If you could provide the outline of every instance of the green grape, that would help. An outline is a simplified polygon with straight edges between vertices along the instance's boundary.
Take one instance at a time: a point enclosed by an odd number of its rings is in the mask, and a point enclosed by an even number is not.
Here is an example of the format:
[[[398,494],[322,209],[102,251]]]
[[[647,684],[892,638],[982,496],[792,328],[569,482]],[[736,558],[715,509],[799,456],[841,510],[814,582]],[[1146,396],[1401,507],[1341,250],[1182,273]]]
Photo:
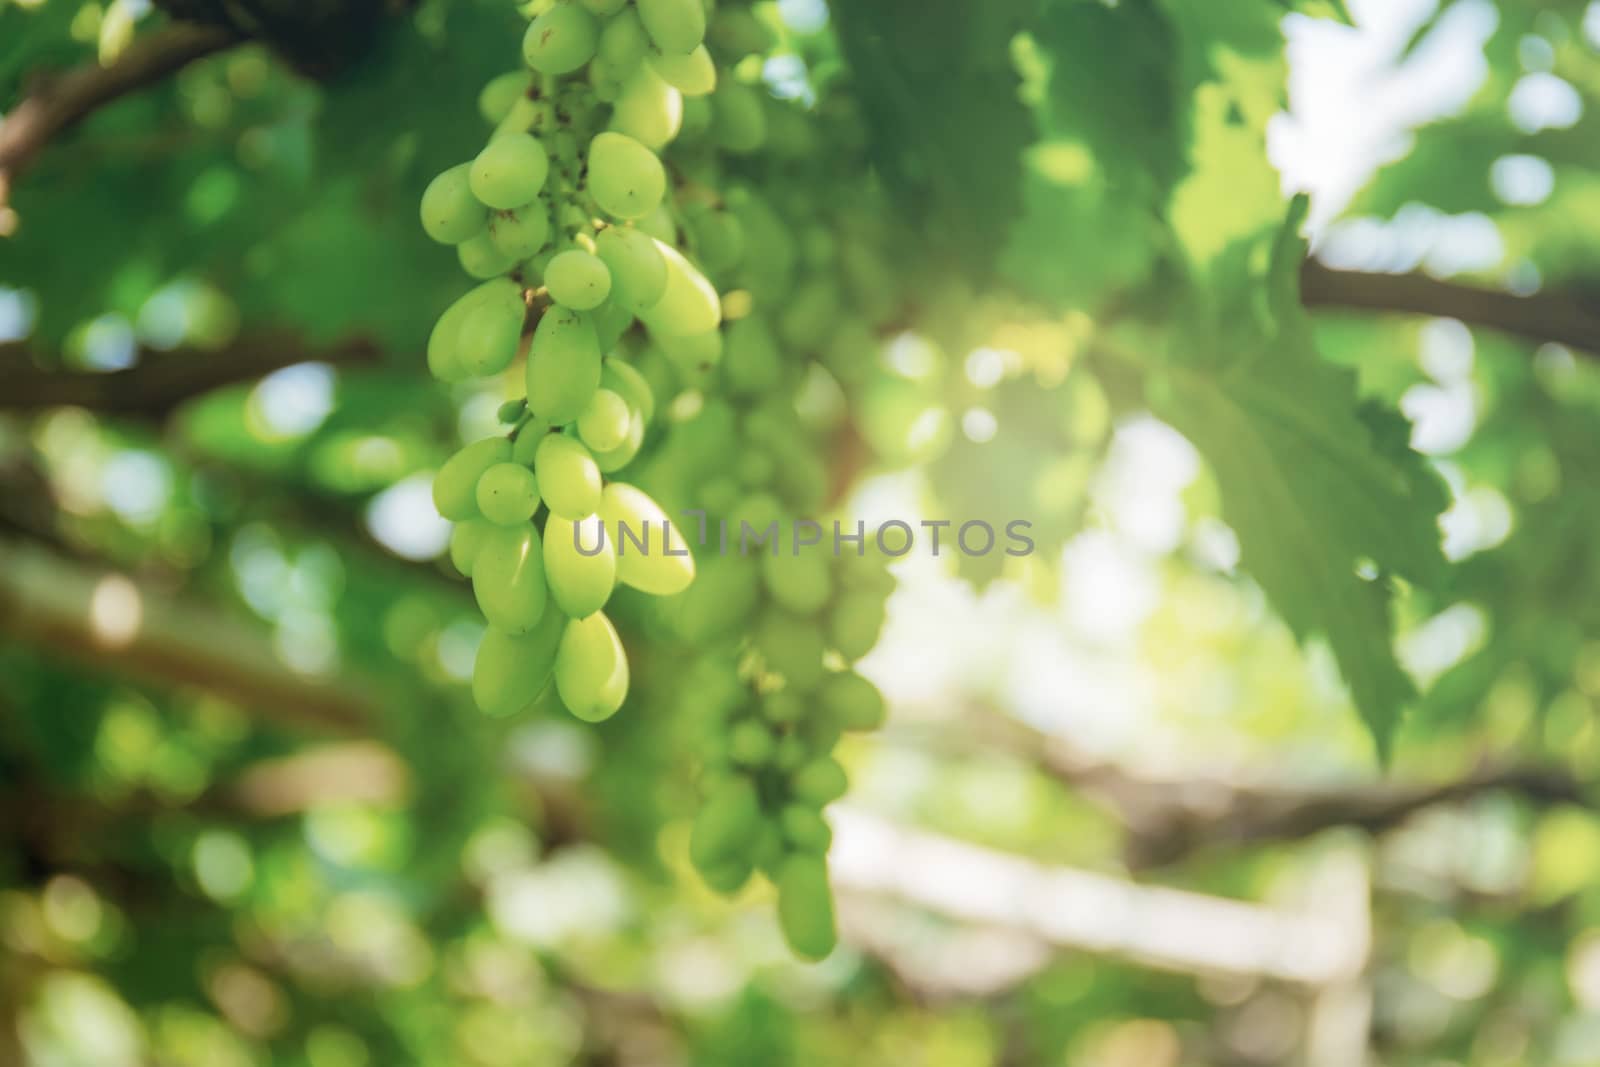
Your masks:
[[[602,386],[621,395],[630,406],[638,410],[643,421],[648,423],[654,416],[655,402],[654,391],[634,367],[615,357],[608,357],[604,363],[602,375]]]
[[[580,519],[596,512],[602,506],[602,483],[601,474],[591,453],[578,439],[562,434],[552,434],[544,436],[535,453],[534,469],[545,500],[553,513],[571,519]]]
[[[518,527],[497,527],[487,535],[474,560],[473,589],[479,607],[490,624],[513,634],[526,633],[534,628],[546,610],[547,587],[543,569],[542,543],[538,531],[531,525],[525,523]]]
[[[502,122],[518,100],[524,99],[529,86],[529,75],[523,69],[500,74],[485,84],[478,98],[479,113],[492,125]]]
[[[716,210],[703,210],[694,217],[691,224],[691,235],[697,259],[706,269],[714,274],[733,269],[744,256],[743,229],[737,218],[728,212]]]
[[[658,51],[650,54],[647,60],[661,78],[686,96],[695,97],[709,95],[717,86],[717,76],[715,64],[703,43],[686,54],[670,54]]]
[[[520,422],[526,411],[526,404],[525,400],[518,399],[505,402],[497,409],[496,418],[499,423],[506,424],[514,424]]]
[[[634,324],[635,320],[631,312],[622,307],[614,300],[609,300],[595,311],[593,319],[600,348],[602,352],[614,350]]]
[[[818,811],[803,804],[789,804],[779,812],[779,820],[785,839],[798,850],[820,854],[825,854],[832,842],[832,829]]]
[[[736,775],[720,782],[709,792],[692,825],[689,844],[691,862],[703,872],[726,862],[743,852],[756,836],[761,824],[761,811],[755,788],[750,779]]]
[[[819,353],[821,361],[843,386],[849,387],[859,384],[872,372],[880,345],[866,322],[852,315],[843,318]]]
[[[711,96],[712,112],[712,132],[718,146],[731,153],[742,155],[750,154],[760,149],[767,138],[766,116],[761,95],[750,87],[733,81],[724,81]]]
[[[841,311],[841,297],[837,284],[828,278],[814,278],[796,289],[777,321],[777,334],[788,348],[810,354],[822,347],[838,323]]]
[[[568,622],[557,653],[555,671],[557,691],[566,706],[577,718],[598,723],[616,713],[626,699],[629,686],[629,668],[626,655],[613,625],[603,612],[598,611],[584,619],[575,619]]]
[[[641,64],[622,84],[613,108],[610,129],[631,137],[648,148],[659,151],[676,137],[682,124],[683,98],[680,92],[657,75],[648,64]]]
[[[772,482],[775,474],[775,461],[771,455],[758,449],[753,448],[739,457],[736,468],[739,484],[749,488],[764,488]]]
[[[470,376],[461,362],[458,342],[461,324],[472,305],[471,293],[453,302],[440,316],[428,338],[426,361],[429,371],[436,378],[445,382],[453,382],[465,380]]]
[[[637,9],[641,20],[652,41],[663,53],[683,55],[690,52],[700,45],[706,34],[706,19],[701,0],[637,0]]]
[[[531,23],[523,39],[523,56],[528,65],[543,74],[560,75],[579,69],[595,54],[599,33],[599,26],[595,16],[583,7],[572,3],[562,3],[550,8]]]
[[[729,738],[729,750],[733,759],[740,764],[752,767],[761,765],[771,758],[775,744],[773,736],[765,724],[754,720],[747,720],[734,727]]]
[[[546,610],[533,630],[525,634],[511,634],[492,626],[486,629],[476,656],[471,687],[475,703],[483,713],[495,716],[508,716],[519,712],[539,697],[552,677],[560,639],[565,629],[566,621],[559,611]]]
[[[772,764],[775,769],[786,774],[794,771],[806,762],[810,755],[810,749],[804,740],[797,734],[791,733],[782,738],[777,747]]]
[[[721,321],[721,308],[716,289],[694,266],[671,246],[658,241],[657,246],[667,264],[667,282],[661,298],[652,306],[640,313],[639,317],[655,335],[684,336],[702,334],[715,330]]]
[[[868,654],[876,644],[887,615],[884,598],[870,591],[852,591],[844,593],[830,611],[827,628],[829,643],[848,660],[856,660]]]
[[[871,682],[854,672],[845,672],[828,676],[819,690],[819,700],[842,730],[874,730],[882,726],[886,716],[886,708],[882,695]]]
[[[644,61],[650,46],[649,39],[635,9],[629,8],[622,11],[608,21],[601,31],[597,48],[598,55],[603,58],[610,69],[622,76],[629,75]]]
[[[627,438],[622,444],[613,449],[595,454],[595,460],[601,472],[607,474],[617,471],[631,463],[638,453],[644,441],[644,425],[642,417],[630,417]]]
[[[806,706],[803,700],[791,690],[783,689],[766,694],[762,700],[761,708],[763,716],[770,722],[781,725],[798,722],[805,714]]]
[[[820,610],[831,598],[831,576],[827,557],[820,552],[819,545],[799,549],[797,555],[789,551],[763,555],[760,564],[764,584],[778,605],[799,615],[810,615]]]
[[[791,949],[798,955],[811,960],[820,960],[828,956],[837,945],[837,937],[831,892],[827,878],[826,864],[823,856],[808,852],[790,854],[781,861],[776,880],[780,926]]]
[[[604,528],[597,517],[592,515],[575,521],[552,514],[547,521],[544,533],[544,560],[546,577],[556,604],[565,614],[574,619],[586,618],[602,608],[610,597],[616,583],[616,558],[614,545],[605,537]],[[575,537],[581,538],[581,552]]]
[[[724,374],[729,390],[740,395],[765,394],[775,389],[781,379],[783,367],[781,354],[763,316],[753,313],[730,324],[726,332]]]
[[[494,139],[480,152],[471,165],[470,180],[472,194],[489,207],[504,210],[518,208],[535,200],[546,181],[551,165],[545,149],[538,139],[526,133],[511,133]]]
[[[526,259],[540,251],[550,239],[551,227],[548,209],[538,199],[507,212],[498,212],[491,215],[488,224],[489,239],[500,251],[518,260]]]
[[[585,311],[599,307],[609,297],[612,281],[606,265],[599,257],[581,249],[569,249],[555,255],[545,269],[544,283],[551,296],[558,304]]]
[[[538,484],[532,472],[525,467],[513,462],[502,462],[489,467],[479,479],[476,489],[476,499],[479,510],[487,521],[500,526],[519,526],[529,520],[537,510],[540,498]]]
[[[664,202],[643,216],[632,221],[638,232],[656,241],[672,245],[678,240],[677,226],[672,213]]]
[[[659,347],[688,386],[699,387],[708,384],[711,375],[723,359],[724,341],[721,331],[714,329],[705,333],[686,336],[663,336],[655,338]]]
[[[712,552],[677,605],[675,628],[686,643],[704,645],[739,632],[756,607],[759,586],[755,561],[736,555],[723,556]],[[717,534],[714,524],[707,532],[713,545]],[[685,534],[695,537],[698,531],[687,527]]]
[[[684,97],[683,114],[677,141],[692,144],[704,136],[711,126],[712,118],[712,109],[708,96],[689,96]]]
[[[496,279],[479,286],[464,297],[471,304],[461,318],[456,339],[457,361],[471,375],[482,377],[500,373],[509,366],[517,354],[526,310],[520,285],[507,279]]]
[[[469,181],[470,164],[463,163],[443,171],[430,182],[421,197],[420,215],[423,229],[430,238],[443,244],[459,244],[482,230],[487,214],[486,210],[472,194]]]
[[[619,581],[651,595],[668,596],[681,592],[690,586],[695,574],[695,566],[684,531],[672,524],[668,543],[668,519],[659,506],[642,490],[622,482],[612,482],[604,488],[599,511],[606,525],[607,535],[617,547]],[[647,550],[640,550],[640,543],[647,543]]]
[[[526,389],[530,410],[554,425],[563,425],[575,419],[585,407],[600,381],[601,355],[593,324],[579,312],[555,305],[546,311],[535,330],[526,365]]]
[[[486,228],[457,246],[458,260],[463,270],[472,277],[478,279],[491,279],[508,272],[515,264],[515,259],[495,247]]]
[[[627,403],[622,396],[610,389],[602,387],[597,389],[577,421],[579,437],[588,447],[597,452],[604,452],[617,448],[627,440],[632,416]],[[606,377],[603,369],[602,380]]]
[[[550,426],[547,420],[534,418],[517,433],[512,446],[512,457],[513,461],[527,467],[532,468],[538,447],[550,432]]]
[[[749,880],[754,872],[754,865],[748,857],[734,856],[712,867],[699,869],[701,876],[708,887],[721,894],[731,895],[739,891]]]
[[[596,239],[597,253],[608,268],[617,302],[633,313],[643,311],[658,302],[665,290],[667,279],[667,266],[655,240],[636,229],[609,227],[600,232]]]
[[[848,789],[848,778],[840,764],[830,756],[824,756],[806,764],[795,773],[791,780],[791,786],[794,796],[798,799],[819,807],[833,802],[844,796]]]
[[[768,610],[758,623],[755,632],[755,644],[770,668],[787,679],[790,685],[801,691],[809,691],[821,680],[824,670],[822,661],[826,650],[814,624],[779,611]]]
[[[618,218],[631,220],[643,218],[660,207],[666,192],[665,170],[658,156],[645,143],[625,133],[606,131],[596,135],[590,143],[588,158],[587,188],[601,209]]]
[[[594,15],[601,18],[607,18],[615,16],[624,9],[627,4],[628,0],[580,0],[583,6]]]
[[[762,22],[746,8],[718,6],[707,30],[707,41],[713,51],[731,65],[748,55],[765,52],[774,44],[772,34]]]
[[[478,516],[476,490],[478,480],[488,468],[511,458],[511,444],[506,438],[497,436],[483,439],[468,445],[456,452],[437,472],[433,481],[432,494],[436,509],[442,517],[454,521],[461,521]]]
[[[489,531],[493,529],[493,524],[484,519],[470,518],[453,524],[449,544],[449,552],[452,563],[464,577],[471,577],[473,562]]]

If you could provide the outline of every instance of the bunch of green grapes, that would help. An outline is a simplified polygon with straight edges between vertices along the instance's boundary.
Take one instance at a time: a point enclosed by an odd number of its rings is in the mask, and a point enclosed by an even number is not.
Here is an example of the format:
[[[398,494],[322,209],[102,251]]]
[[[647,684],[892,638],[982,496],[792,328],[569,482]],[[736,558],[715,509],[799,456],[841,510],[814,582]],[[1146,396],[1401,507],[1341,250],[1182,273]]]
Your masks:
[[[682,672],[682,702],[698,711],[703,802],[692,832],[692,859],[710,885],[732,893],[759,869],[777,885],[781,926],[797,954],[820,959],[836,941],[825,857],[831,834],[820,811],[847,787],[833,752],[844,731],[874,728],[884,715],[880,694],[850,666],[875,644],[893,581],[870,541],[835,554],[831,526],[815,544],[793,552],[789,532],[833,505],[827,456],[834,425],[800,415],[800,399],[818,372],[850,391],[868,379],[882,336],[902,314],[912,283],[887,267],[897,240],[870,180],[859,122],[839,97],[810,108],[778,99],[742,77],[774,39],[748,4],[724,0],[547,0],[533,5],[522,52],[527,67],[490,80],[479,101],[492,132],[479,155],[438,175],[422,196],[422,224],[432,238],[455,247],[463,270],[479,282],[443,312],[427,344],[429,370],[446,383],[520,372],[527,396],[501,409],[505,432],[463,447],[437,474],[434,503],[452,523],[451,560],[469,578],[488,625],[474,669],[473,696],[486,713],[523,710],[551,683],[573,714],[594,721],[614,715],[629,695],[629,662],[606,608],[617,583],[672,599],[661,612],[697,666]],[[741,524],[784,530],[781,551],[739,551]],[[622,528],[656,533],[649,551],[634,551]],[[698,510],[708,537],[700,534],[676,509]],[[662,549],[669,507],[676,552]]]
[[[602,720],[619,710],[630,688],[627,656],[604,608],[618,582],[661,596],[681,592],[694,577],[693,555],[663,547],[667,517],[646,492],[616,477],[637,458],[657,403],[653,388],[624,360],[610,355],[636,322],[668,344],[716,334],[722,316],[717,290],[679,248],[660,151],[679,132],[684,92],[709,92],[716,72],[703,45],[705,18],[699,0],[586,0],[541,5],[522,42],[528,70],[500,76],[486,86],[479,105],[494,129],[478,156],[438,174],[421,197],[421,223],[431,238],[455,246],[464,271],[481,282],[444,310],[428,342],[428,368],[444,382],[503,375],[521,357],[527,398],[502,412],[510,430],[462,448],[437,474],[433,495],[440,514],[454,522],[451,559],[472,584],[488,626],[474,667],[473,696],[486,712],[509,714],[533,701],[553,677],[561,701],[581,719]],[[657,538],[652,550],[628,552],[621,541],[626,532]]]

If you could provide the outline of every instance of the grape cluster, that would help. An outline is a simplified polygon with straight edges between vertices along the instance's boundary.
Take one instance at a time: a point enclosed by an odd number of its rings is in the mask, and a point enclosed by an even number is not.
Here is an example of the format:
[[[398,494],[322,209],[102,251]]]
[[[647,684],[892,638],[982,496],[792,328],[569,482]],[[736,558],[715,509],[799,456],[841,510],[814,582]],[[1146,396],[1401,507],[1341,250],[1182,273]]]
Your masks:
[[[825,856],[832,834],[820,811],[846,791],[846,774],[832,754],[844,731],[875,728],[883,719],[882,697],[850,666],[875,644],[893,581],[869,536],[838,551],[829,536],[801,548],[786,540],[796,521],[820,515],[834,495],[824,457],[838,422],[801,415],[803,393],[820,372],[840,399],[869,378],[874,356],[910,285],[885,265],[894,235],[869,180],[859,123],[841,97],[809,107],[779,100],[737,75],[773,43],[767,25],[741,0],[542,0],[522,43],[527,68],[489,81],[479,107],[494,131],[480,155],[437,176],[422,197],[422,225],[433,238],[456,246],[462,268],[480,283],[444,311],[427,347],[430,370],[447,383],[502,374],[522,358],[527,397],[501,410],[509,432],[467,445],[440,470],[434,488],[439,513],[455,522],[451,558],[471,582],[488,624],[475,667],[472,693],[485,712],[510,715],[533,701],[553,678],[560,699],[578,717],[598,721],[616,712],[628,695],[629,664],[605,608],[617,582],[669,598],[659,613],[681,646],[679,704],[696,719],[702,802],[691,833],[691,860],[710,886],[731,894],[761,870],[777,885],[780,925],[797,954],[820,959],[836,942]],[[624,550],[622,527],[662,531],[667,512],[694,556]],[[742,545],[746,525],[764,534],[776,523],[782,544]]]
[[[666,343],[715,334],[722,317],[718,292],[675,244],[677,229],[666,204],[667,176],[658,153],[678,131],[684,91],[708,92],[716,71],[701,41],[706,23],[699,0],[586,1],[546,5],[528,27],[522,50],[529,70],[500,75],[484,88],[479,107],[495,128],[479,155],[438,175],[422,194],[421,221],[431,238],[455,246],[463,270],[482,282],[445,309],[428,340],[428,368],[446,383],[500,375],[522,356],[527,399],[502,411],[511,431],[466,445],[440,469],[433,487],[439,513],[452,521],[451,560],[469,578],[488,625],[475,665],[472,693],[486,713],[514,713],[535,699],[553,676],[561,701],[577,716],[596,722],[617,712],[629,692],[628,658],[604,608],[618,582],[661,596],[681,592],[694,577],[693,556],[665,545],[667,517],[644,490],[611,477],[637,458],[657,404],[650,384],[626,361],[607,354],[637,321]],[[657,544],[629,553],[623,540],[655,532]],[[587,68],[588,82],[565,77]]]

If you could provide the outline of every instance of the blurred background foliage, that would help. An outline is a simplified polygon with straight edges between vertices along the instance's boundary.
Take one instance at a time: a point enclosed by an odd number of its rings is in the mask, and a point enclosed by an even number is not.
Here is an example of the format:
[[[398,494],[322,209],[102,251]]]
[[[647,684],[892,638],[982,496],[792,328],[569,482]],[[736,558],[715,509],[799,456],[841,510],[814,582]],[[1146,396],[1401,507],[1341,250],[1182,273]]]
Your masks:
[[[465,691],[480,627],[427,496],[431,471],[462,442],[489,432],[503,394],[429,380],[420,354],[433,318],[460,290],[456,263],[420,233],[414,207],[426,179],[474,150],[479,87],[515,62],[521,15],[504,1],[310,4],[265,40],[217,27],[210,4],[0,0],[0,1066],[110,1065],[1045,1064],[1096,1067],[1600,1064],[1600,538],[1600,157],[1600,5],[1572,0],[1163,0],[762,4],[781,45],[752,76],[786,99],[845,84],[867,122],[878,173],[935,258],[958,266],[964,288],[927,294],[929,329],[882,346],[887,376],[859,403],[834,463],[855,515],[1031,518],[1042,552],[1026,560],[908,557],[869,674],[891,700],[889,729],[845,747],[854,790],[834,818],[844,949],[815,967],[784,951],[762,887],[729,904],[703,889],[685,859],[696,725],[666,694],[684,670],[640,603],[623,613],[640,680],[624,714],[593,728],[543,706],[512,722],[478,715]],[[136,73],[41,138],[28,109]]]

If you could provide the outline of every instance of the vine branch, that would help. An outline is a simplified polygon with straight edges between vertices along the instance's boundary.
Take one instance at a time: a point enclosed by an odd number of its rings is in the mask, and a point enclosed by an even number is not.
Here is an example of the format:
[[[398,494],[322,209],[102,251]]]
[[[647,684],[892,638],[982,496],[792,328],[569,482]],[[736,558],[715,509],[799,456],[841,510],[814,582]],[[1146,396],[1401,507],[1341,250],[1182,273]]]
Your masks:
[[[187,348],[168,351],[142,350],[134,366],[110,373],[88,373],[38,367],[25,345],[0,345],[0,411],[26,412],[61,406],[76,406],[107,414],[163,419],[187,401],[224,386],[251,381],[288,366],[312,361],[341,366],[375,366],[383,360],[377,344],[365,338],[352,338],[321,349],[308,348],[302,339],[286,332],[244,336],[217,352]]]
[[[1592,358],[1600,357],[1600,299],[1574,290],[1553,290],[1525,295],[1438,279],[1421,273],[1389,274],[1334,269],[1309,259],[1301,270],[1302,299],[1307,307],[1402,313],[1450,318],[1536,343],[1552,342],[1566,345]]]
[[[190,63],[232,46],[240,40],[236,34],[223,28],[179,23],[135,39],[110,66],[88,63],[54,77],[45,77],[0,120],[0,206],[6,201],[6,188],[52,138],[80,122],[96,109],[172,75]]]

